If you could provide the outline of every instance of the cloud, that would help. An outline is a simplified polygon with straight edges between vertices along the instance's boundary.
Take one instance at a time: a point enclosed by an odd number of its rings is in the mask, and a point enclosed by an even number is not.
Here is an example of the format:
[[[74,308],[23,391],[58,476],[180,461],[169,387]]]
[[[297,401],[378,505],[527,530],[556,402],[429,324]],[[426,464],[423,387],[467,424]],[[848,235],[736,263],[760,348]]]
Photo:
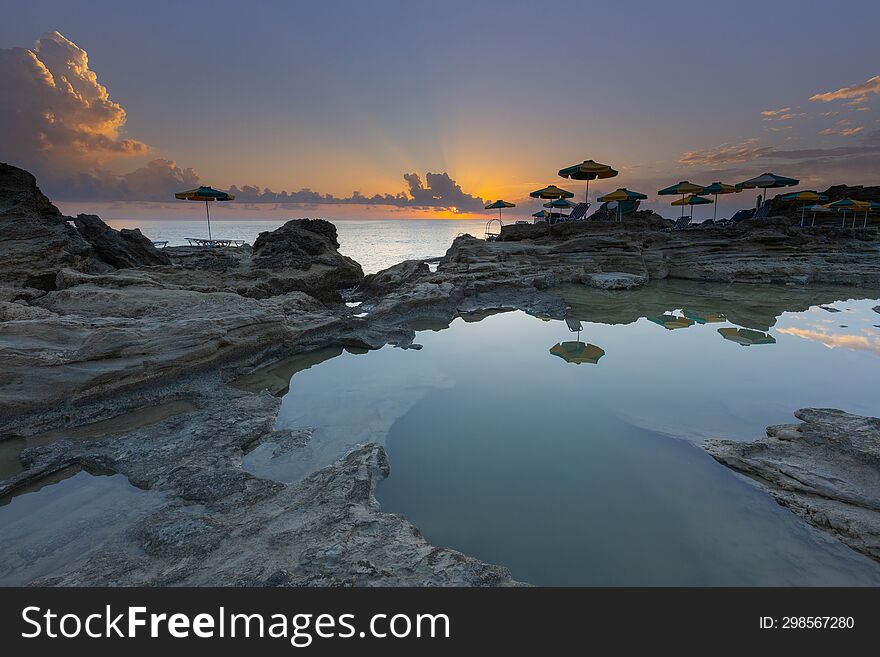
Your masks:
[[[32,49],[20,48],[0,49],[0,149],[5,159],[39,170],[52,169],[68,169],[73,166],[90,169],[114,157],[146,155],[150,148],[142,142],[122,137],[127,112],[110,98],[107,89],[98,82],[96,74],[90,69],[87,53],[58,32],[44,33]]]
[[[831,92],[817,94],[810,97],[811,101],[829,102],[836,100],[846,99],[863,98],[869,94],[873,94],[880,93],[880,74],[869,79],[865,82],[861,84],[848,87],[843,87],[835,91]]]
[[[816,330],[793,328],[778,328],[777,332],[799,337],[806,340],[817,341],[831,349],[841,347],[845,349],[867,351],[880,356],[880,339],[871,336],[838,334]]]
[[[370,205],[396,206],[402,208],[423,208],[452,209],[462,212],[482,210],[485,200],[467,193],[446,173],[426,173],[424,185],[418,173],[409,173],[404,175],[408,193],[364,195],[357,191],[342,197],[319,192],[306,188],[294,192],[276,191],[254,185],[230,186],[229,191],[235,195],[237,202],[248,204],[314,205],[327,204]],[[179,167],[173,160],[155,159],[145,166],[125,174],[115,174],[102,170],[72,174],[50,182],[47,190],[51,198],[61,201],[112,200],[121,201],[169,201],[175,192],[199,186],[203,182],[195,169]]]
[[[771,120],[779,116],[787,113],[791,111],[792,107],[785,107],[775,110],[769,110],[761,112],[761,116],[764,117],[764,120]]]
[[[851,136],[856,135],[864,131],[864,126],[852,126],[851,122],[845,119],[837,122],[835,126],[824,129],[819,132],[819,135],[828,136],[832,135],[839,136]]]
[[[751,138],[737,144],[723,144],[710,148],[696,151],[686,152],[679,157],[679,163],[686,166],[717,166],[722,164],[748,161],[771,154],[775,148],[771,146],[758,146],[758,138]]]

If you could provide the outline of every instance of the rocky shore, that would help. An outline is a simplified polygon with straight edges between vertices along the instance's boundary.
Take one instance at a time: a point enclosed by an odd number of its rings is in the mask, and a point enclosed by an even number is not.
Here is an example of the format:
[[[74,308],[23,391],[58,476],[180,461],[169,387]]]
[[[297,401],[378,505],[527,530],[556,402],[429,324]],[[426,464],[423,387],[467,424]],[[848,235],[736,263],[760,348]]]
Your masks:
[[[335,228],[324,220],[293,220],[240,249],[155,248],[139,231],[114,231],[92,214],[65,218],[41,193],[29,173],[0,163],[0,379],[0,453],[11,454],[0,485],[0,499],[73,471],[123,474],[135,486],[157,496],[159,508],[94,553],[87,553],[54,575],[32,579],[43,584],[516,585],[505,568],[488,565],[453,550],[431,547],[404,517],[381,512],[372,491],[390,467],[380,446],[366,444],[294,485],[285,485],[250,475],[239,466],[245,454],[264,441],[295,451],[309,441],[309,431],[278,432],[273,429],[279,400],[267,392],[231,384],[278,360],[329,348],[374,349],[387,344],[409,347],[417,324],[445,325],[456,317],[508,307],[558,319],[571,312],[635,321],[622,298],[640,294],[648,282],[684,280],[792,284],[779,288],[805,306],[835,300],[821,285],[854,284],[880,289],[880,239],[876,231],[797,229],[784,219],[712,229],[665,231],[668,223],[651,217],[629,223],[601,222],[554,226],[505,226],[499,241],[490,243],[467,236],[457,238],[434,271],[423,261],[407,261],[365,278],[359,264],[339,254]],[[779,307],[735,301],[729,312],[747,314],[758,328],[771,325]],[[876,559],[876,538],[856,526],[857,533]],[[560,293],[562,283],[574,286],[575,295]]]

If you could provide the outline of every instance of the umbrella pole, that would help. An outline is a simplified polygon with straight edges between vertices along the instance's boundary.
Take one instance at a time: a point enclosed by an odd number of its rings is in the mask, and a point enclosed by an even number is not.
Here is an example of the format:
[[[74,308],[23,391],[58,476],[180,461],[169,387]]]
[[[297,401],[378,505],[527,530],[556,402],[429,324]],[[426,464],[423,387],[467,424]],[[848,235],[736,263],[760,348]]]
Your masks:
[[[208,229],[209,237],[209,241],[212,240],[210,221],[209,208],[208,202],[207,200],[205,201],[206,205],[206,212]]]
[[[718,195],[716,192],[715,197],[715,203],[713,217],[713,222],[718,219],[717,218],[717,203]]]
[[[586,183],[585,190],[585,203],[589,204],[588,200],[589,186],[589,179],[586,179],[585,182]]]
[[[804,217],[806,205],[805,203],[803,206],[802,204],[802,213],[800,225],[801,225],[802,228],[804,224]]]

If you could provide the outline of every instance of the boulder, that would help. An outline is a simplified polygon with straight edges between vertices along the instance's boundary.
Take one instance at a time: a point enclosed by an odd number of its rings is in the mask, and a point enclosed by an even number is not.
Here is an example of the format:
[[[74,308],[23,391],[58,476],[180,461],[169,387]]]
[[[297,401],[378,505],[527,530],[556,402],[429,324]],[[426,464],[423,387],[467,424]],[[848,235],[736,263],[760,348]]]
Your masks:
[[[55,278],[58,271],[65,267],[87,272],[99,273],[111,270],[112,266],[100,259],[92,247],[38,188],[34,177],[26,171],[0,162],[0,284],[4,287],[21,289],[20,294],[13,291],[4,293],[4,297],[28,297],[27,288],[45,291],[55,289]]]
[[[112,229],[96,215],[79,214],[74,220],[74,224],[82,237],[91,244],[98,257],[105,262],[119,269],[155,265],[170,265],[171,261],[167,254],[155,248],[152,242],[137,229],[123,229],[119,231]]]
[[[379,272],[365,276],[355,293],[355,297],[364,299],[378,297],[394,290],[404,284],[414,282],[421,278],[430,274],[429,266],[422,260],[407,260]]]

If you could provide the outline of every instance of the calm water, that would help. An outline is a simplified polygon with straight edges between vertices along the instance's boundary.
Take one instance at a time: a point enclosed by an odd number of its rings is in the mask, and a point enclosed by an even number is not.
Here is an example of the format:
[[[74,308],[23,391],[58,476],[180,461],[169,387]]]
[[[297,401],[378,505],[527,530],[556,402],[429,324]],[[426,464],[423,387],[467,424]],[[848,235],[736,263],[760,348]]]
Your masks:
[[[762,434],[767,425],[794,421],[792,410],[805,406],[824,406],[880,416],[876,385],[880,362],[880,316],[860,291],[669,283],[629,293],[609,293],[567,287],[573,329],[580,320],[581,333],[571,332],[566,322],[541,320],[519,312],[498,313],[477,321],[455,320],[449,328],[427,327],[416,335],[422,351],[385,348],[363,354],[333,351],[307,361],[277,365],[270,375],[277,392],[283,392],[284,366],[293,374],[278,420],[279,427],[310,425],[318,429],[306,450],[285,454],[272,445],[261,446],[245,459],[247,470],[291,482],[340,456],[356,442],[375,441],[386,444],[392,472],[376,493],[385,510],[405,513],[434,544],[449,546],[509,567],[516,578],[543,585],[778,585],[880,584],[880,567],[807,525],[752,484],[708,457],[697,445],[707,436],[747,440]]]
[[[468,233],[481,238],[485,231],[486,220],[400,220],[334,220],[340,243],[340,251],[360,263],[366,273],[373,273],[407,259],[425,258],[444,255],[454,238],[461,233]],[[169,220],[165,221],[121,220],[107,220],[113,228],[139,228],[149,238],[156,241],[168,240],[170,246],[187,245],[186,237],[207,238],[206,221]],[[282,225],[283,221],[253,221],[212,221],[212,235],[217,238],[242,239],[251,244],[260,232],[273,230]]]

